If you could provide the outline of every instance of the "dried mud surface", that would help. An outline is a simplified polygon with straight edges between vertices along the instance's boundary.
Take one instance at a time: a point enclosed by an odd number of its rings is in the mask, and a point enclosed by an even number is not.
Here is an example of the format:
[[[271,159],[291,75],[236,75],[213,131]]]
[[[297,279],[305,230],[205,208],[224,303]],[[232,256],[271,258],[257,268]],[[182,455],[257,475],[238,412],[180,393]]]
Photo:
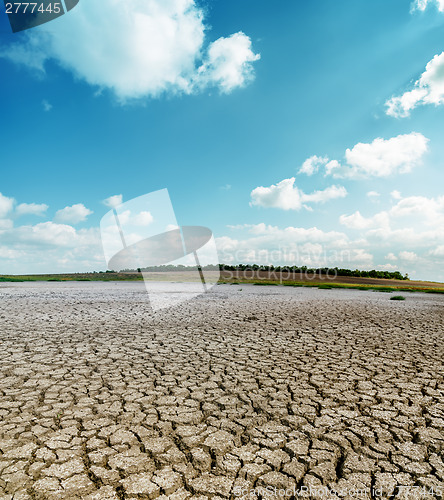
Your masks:
[[[305,492],[305,498],[441,498],[444,481],[444,309],[444,297],[409,293],[405,302],[390,301],[388,294],[360,291],[219,285],[205,295],[170,310],[151,313],[142,283],[32,284],[18,283],[0,287],[0,499],[15,499],[244,498],[286,497],[289,491]],[[326,486],[330,493],[318,495]]]

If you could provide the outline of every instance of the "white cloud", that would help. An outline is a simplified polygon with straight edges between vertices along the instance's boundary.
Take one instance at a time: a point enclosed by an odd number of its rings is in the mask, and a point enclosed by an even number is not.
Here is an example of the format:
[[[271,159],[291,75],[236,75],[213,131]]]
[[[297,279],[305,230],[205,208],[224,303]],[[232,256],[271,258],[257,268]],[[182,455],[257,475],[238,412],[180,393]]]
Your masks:
[[[254,189],[251,193],[251,205],[258,206],[278,208],[285,210],[299,210],[303,207],[308,208],[303,204],[310,203],[323,203],[329,200],[337,198],[342,198],[346,196],[347,192],[345,188],[341,186],[331,186],[323,190],[307,194],[294,185],[295,181],[294,177],[283,180],[277,184],[266,187],[261,186]]]
[[[409,134],[401,135],[386,140],[382,138],[377,138],[371,143],[358,143],[351,149],[347,149],[345,155],[347,165],[340,171],[333,174],[336,178],[349,178],[354,179],[374,177],[386,177],[398,173],[402,174],[410,172],[413,168],[419,164],[424,154],[427,152],[429,140],[420,133],[413,132]]]
[[[339,220],[341,224],[352,229],[367,229],[371,228],[386,229],[397,223],[401,222],[404,228],[406,219],[411,227],[416,224],[421,228],[428,226],[435,228],[439,228],[444,227],[444,196],[433,198],[429,198],[421,196],[411,196],[404,198],[400,197],[396,198],[397,203],[388,210],[379,212],[370,217],[364,217],[358,211],[350,215],[341,215]]]
[[[103,1],[90,0],[81,3],[66,16],[25,34],[25,41],[4,48],[0,54],[16,63],[25,65],[39,71],[45,71],[47,61],[52,60],[70,72],[77,78],[101,89],[110,89],[120,101],[148,97],[155,97],[167,92],[191,93],[207,86],[216,86],[223,92],[228,92],[247,83],[253,76],[252,63],[260,58],[251,50],[251,40],[242,32],[220,38],[212,43],[206,42],[203,9],[197,6],[194,0],[106,0],[106,19],[103,14]]]
[[[421,196],[410,196],[412,197],[401,198],[398,202],[390,211],[390,215],[394,217],[408,217],[412,222],[416,219],[420,219],[422,225],[424,225],[436,227],[444,223],[444,195],[436,198],[429,198]]]
[[[387,271],[399,271],[399,270],[398,266],[388,263],[384,264],[380,264],[376,266],[378,270]]]
[[[427,64],[425,72],[421,76],[415,83],[413,88],[400,96],[393,97],[385,103],[387,108],[386,113],[391,116],[399,118],[409,116],[411,111],[419,105],[430,104],[437,106],[444,103],[444,52],[436,56]]]
[[[399,192],[392,199],[393,205],[388,209],[366,217],[358,211],[350,215],[342,215],[339,220],[341,224],[350,229],[357,231],[360,238],[366,242],[362,247],[368,247],[373,254],[378,254],[378,260],[383,258],[391,262],[398,262],[401,272],[406,272],[412,275],[415,270],[417,276],[423,279],[431,279],[435,281],[444,281],[444,274],[441,270],[442,264],[442,258],[441,251],[444,247],[444,196],[427,198],[423,196],[411,196],[403,198]]]
[[[53,107],[45,98],[42,102],[42,105],[45,112],[50,112]]]
[[[149,211],[141,211],[133,214],[130,210],[126,210],[118,215],[119,219],[121,225],[136,226],[146,226],[152,223],[154,219],[152,215]],[[139,236],[139,240],[141,239]]]
[[[427,6],[431,4],[435,4],[440,12],[444,12],[444,0],[414,0],[412,6],[413,9],[418,9],[416,10],[424,11],[427,7]]]
[[[141,211],[141,212],[134,216],[131,222],[135,225],[142,226],[146,226],[152,223],[154,219],[151,213],[147,211]]]
[[[329,160],[327,157],[321,157],[314,155],[309,158],[305,160],[300,169],[298,173],[301,174],[303,173],[309,176],[313,175],[314,173],[318,172],[319,168],[327,164]]]
[[[239,237],[235,238],[227,236],[220,237],[216,239],[220,261],[225,263],[236,262],[280,265],[285,264],[293,265],[297,264],[317,267],[328,266],[372,268],[373,264],[373,257],[366,249],[361,247],[359,241],[351,241],[344,233],[336,231],[324,231],[315,227],[308,228],[294,227],[279,228],[262,223],[254,225],[245,224],[230,227],[240,233]],[[248,231],[245,236],[244,231]]]
[[[111,208],[115,208],[123,203],[123,198],[121,194],[117,195],[114,195],[102,201],[107,206]]]
[[[340,163],[336,160],[332,160],[328,162],[325,167],[325,174],[326,176],[331,175],[333,174],[335,170],[339,169],[341,167]]]
[[[429,139],[420,133],[413,132],[409,134],[399,135],[390,139],[376,138],[370,143],[358,143],[351,149],[347,149],[345,153],[345,162],[342,166],[337,160],[330,160],[326,157],[312,156],[305,161],[298,173],[304,173],[310,175],[318,171],[321,166],[325,165],[325,176],[331,175],[336,178],[363,179],[374,177],[386,177],[396,174],[402,174],[410,172],[413,168],[420,164],[423,156],[427,152]]]
[[[344,186],[340,186],[332,185],[323,190],[318,190],[314,192],[309,194],[301,193],[301,198],[304,203],[324,203],[330,200],[339,198],[343,198],[347,196],[347,192]]]
[[[376,227],[389,227],[389,217],[386,212],[382,212],[370,218],[366,218],[361,215],[359,211],[356,211],[355,213],[349,216],[341,215],[339,220],[341,224],[351,229],[366,229]]]
[[[29,245],[71,246],[76,234],[76,232],[74,228],[68,225],[53,223],[55,222],[47,222],[41,223],[34,225],[30,225],[20,226],[2,234],[2,242],[12,243],[16,245],[20,244]]]
[[[13,219],[21,215],[38,215],[42,216],[48,207],[46,204],[22,203],[16,206],[14,211],[15,199],[0,194],[0,273],[9,274],[66,272],[87,271],[104,268],[105,264],[100,242],[100,234],[98,228],[82,229],[78,231],[72,226],[49,221],[39,223],[35,225],[25,225],[14,227]],[[65,210],[64,215],[68,215]]]
[[[440,245],[430,251],[429,254],[429,255],[437,257],[444,257],[444,245]]]
[[[387,260],[392,261],[397,261],[398,259],[396,255],[392,252],[388,253],[384,258]]]
[[[104,259],[100,239],[100,233],[98,228],[94,228],[77,230],[71,226],[64,224],[57,224],[53,222],[46,222],[33,225],[20,226],[16,228],[10,228],[0,231],[0,273],[6,273],[10,274],[72,272],[87,271],[104,269],[106,265]]]
[[[16,207],[15,212],[17,216],[26,215],[32,215],[43,216],[49,207],[45,204],[27,203],[21,203]]]
[[[380,196],[380,193],[379,193],[375,191],[370,191],[366,193],[367,197],[371,199],[373,201],[377,200]]]
[[[401,251],[399,254],[399,258],[408,262],[413,262],[417,261],[418,257],[418,256],[415,252],[405,251]]]
[[[5,217],[13,208],[15,201],[13,198],[11,198],[4,196],[1,192],[0,195],[0,217]]]
[[[93,213],[92,211],[86,208],[83,204],[79,203],[71,206],[68,206],[63,209],[57,211],[54,218],[55,222],[74,224],[85,221],[87,217]]]
[[[217,86],[224,93],[229,93],[238,87],[242,87],[253,79],[254,75],[252,63],[260,59],[260,55],[253,52],[250,38],[242,32],[238,32],[226,38],[222,37],[217,40],[210,45],[206,60],[198,70],[196,78],[196,82],[198,87]]]
[[[397,190],[393,190],[390,194],[393,199],[398,200],[402,198],[402,197],[401,193]]]
[[[9,229],[13,227],[13,221],[10,219],[0,219],[0,231],[2,230]]]

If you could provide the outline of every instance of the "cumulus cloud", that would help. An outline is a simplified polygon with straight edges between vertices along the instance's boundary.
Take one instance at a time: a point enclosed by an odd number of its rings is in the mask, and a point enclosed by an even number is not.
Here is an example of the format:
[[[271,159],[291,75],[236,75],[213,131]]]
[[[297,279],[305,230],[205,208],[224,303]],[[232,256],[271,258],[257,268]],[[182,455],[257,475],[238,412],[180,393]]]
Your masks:
[[[421,218],[422,224],[435,227],[444,223],[444,195],[436,198],[429,198],[422,196],[409,196],[411,197],[401,198],[396,205],[392,207],[389,213],[394,217],[407,217],[413,220],[416,218]]]
[[[0,193],[0,218],[6,216],[13,208],[15,201],[14,199],[3,195],[4,194]]]
[[[401,251],[399,254],[399,258],[402,260],[409,262],[414,262],[418,259],[418,255],[414,252],[408,251]]]
[[[430,256],[441,257],[439,258],[444,258],[444,245],[440,245],[430,251],[429,254]]]
[[[341,186],[331,186],[323,190],[316,191],[309,194],[304,193],[301,189],[294,185],[295,181],[294,177],[280,181],[278,184],[267,187],[260,186],[254,189],[251,193],[251,205],[272,208],[279,208],[285,210],[299,210],[303,207],[307,208],[307,203],[324,203],[330,200],[338,198],[342,198],[346,196],[347,192],[345,188]]]
[[[219,254],[221,262],[248,262],[252,263],[281,265],[286,264],[293,265],[297,264],[316,267],[327,266],[373,268],[373,256],[367,249],[362,246],[363,241],[352,241],[345,233],[336,231],[325,231],[315,227],[307,228],[290,226],[283,228],[261,223],[253,225],[248,224],[231,226],[231,229],[237,232],[237,236],[223,236],[216,239]]]
[[[444,272],[441,271],[444,245],[444,196],[433,197],[417,196],[403,197],[398,191],[391,198],[392,207],[366,216],[359,211],[349,214],[340,215],[339,221],[342,226],[355,234],[362,247],[367,249],[377,258],[377,262],[397,263],[400,271],[411,275],[415,274],[422,279],[430,279],[434,281],[444,281]],[[385,269],[378,264],[379,269]]]
[[[376,191],[370,191],[366,193],[367,197],[373,201],[378,200],[380,196],[380,193]]]
[[[341,167],[340,163],[336,160],[330,160],[325,166],[325,174],[326,176],[334,174],[334,172],[340,168]]]
[[[386,114],[397,118],[409,116],[411,111],[419,105],[430,104],[437,106],[444,103],[444,52],[436,56],[427,64],[426,69],[419,79],[415,82],[412,89],[407,91],[401,95],[393,97],[386,102]]]
[[[314,155],[309,158],[305,160],[300,169],[298,173],[303,174],[310,176],[319,171],[319,167],[326,165],[329,161],[328,157],[321,157]]]
[[[444,12],[444,0],[414,0],[412,6],[413,9],[416,10],[424,11],[428,6],[432,4],[436,5],[436,6],[440,12]]]
[[[399,135],[390,139],[376,138],[370,143],[359,143],[345,151],[345,162],[342,164],[336,160],[330,160],[326,157],[312,156],[305,161],[298,173],[304,173],[310,176],[318,171],[324,165],[325,176],[332,176],[336,178],[363,179],[374,177],[386,177],[396,174],[402,174],[410,172],[413,168],[420,164],[423,156],[427,152],[429,139],[420,133],[414,132],[409,134]]]
[[[358,211],[350,215],[341,215],[340,223],[351,230],[358,231],[359,236],[366,242],[365,246],[372,248],[372,253],[387,252],[384,258],[386,261],[399,262],[399,266],[402,271],[411,274],[416,270],[423,279],[444,280],[444,274],[440,270],[440,249],[444,247],[444,196],[432,198],[417,195],[403,198],[400,194],[398,198],[391,198],[394,204],[390,209],[365,217]]]
[[[410,172],[413,168],[419,164],[428,147],[428,139],[419,133],[413,132],[409,134],[401,135],[386,140],[382,138],[377,138],[371,143],[358,143],[351,149],[347,149],[345,155],[347,165],[343,168],[342,172],[335,172],[334,177],[358,178],[379,177],[386,177],[398,173],[402,174]]]
[[[97,0],[92,0],[81,3],[66,16],[26,33],[24,42],[18,42],[3,49],[0,54],[14,62],[44,72],[48,61],[53,60],[76,77],[100,89],[110,89],[120,101],[148,97],[156,97],[165,92],[190,93],[209,86],[217,87],[224,93],[244,85],[253,78],[253,64],[260,56],[252,51],[250,38],[241,31],[210,43],[206,42],[203,9],[197,6],[194,0],[107,0],[106,5]],[[106,17],[102,14],[105,7]]]
[[[253,68],[252,63],[260,59],[260,55],[253,53],[251,39],[242,32],[238,32],[226,38],[222,37],[217,40],[210,45],[206,59],[202,66],[198,70],[195,81],[199,87],[216,86],[224,93],[229,93],[238,87],[242,87],[254,78]]]
[[[350,215],[341,215],[339,220],[342,225],[354,229],[379,228],[387,228],[397,222],[402,220],[404,225],[407,220],[412,227],[414,223],[418,223],[419,227],[431,226],[439,229],[444,226],[444,196],[433,198],[429,198],[422,196],[412,196],[403,198],[396,198],[396,203],[388,210],[382,211],[370,217],[363,217],[358,210]]]
[[[28,225],[20,226],[9,231],[5,231],[2,235],[2,243],[12,243],[16,245],[31,245],[68,246],[72,245],[73,238],[75,238],[76,232],[74,228],[68,225],[55,223],[50,221],[33,225]]]
[[[363,229],[375,227],[388,227],[389,223],[389,217],[386,212],[382,212],[370,218],[366,218],[361,215],[359,211],[357,211],[350,216],[342,215],[340,217],[340,223],[345,226],[352,229]]]
[[[114,195],[102,201],[107,206],[111,208],[115,208],[123,203],[123,198],[121,194],[117,195]]]
[[[100,242],[100,233],[98,228],[93,228],[77,230],[67,223],[48,221],[32,224],[14,226],[14,220],[23,215],[32,215],[43,216],[48,208],[47,204],[22,203],[17,206],[14,198],[0,194],[0,273],[11,273],[15,274],[44,272],[48,273],[57,272],[75,272],[81,270],[87,271],[104,268],[105,264]],[[75,220],[91,212],[81,204],[58,211],[60,218]]]
[[[45,204],[27,203],[21,203],[16,207],[15,212],[16,216],[27,215],[32,215],[43,216],[49,207]]]
[[[10,219],[0,219],[0,231],[5,229],[9,229],[13,227],[13,221]]]
[[[62,209],[57,211],[55,215],[54,220],[56,222],[71,224],[76,224],[85,221],[87,217],[93,213],[93,212],[84,206],[84,205],[80,203],[70,206],[68,206]]]
[[[388,253],[384,258],[387,260],[392,261],[397,261],[398,259],[396,255],[392,252]]]
[[[152,223],[154,219],[152,215],[149,211],[142,211],[132,214],[130,210],[126,210],[119,214],[120,224],[124,225],[135,226],[146,226]]]
[[[50,221],[33,225],[28,225],[16,227],[0,228],[0,272],[18,274],[39,272],[44,273],[89,271],[102,269],[106,266],[100,241],[100,234],[98,228],[93,228],[77,230],[73,227],[65,224],[59,224]]]

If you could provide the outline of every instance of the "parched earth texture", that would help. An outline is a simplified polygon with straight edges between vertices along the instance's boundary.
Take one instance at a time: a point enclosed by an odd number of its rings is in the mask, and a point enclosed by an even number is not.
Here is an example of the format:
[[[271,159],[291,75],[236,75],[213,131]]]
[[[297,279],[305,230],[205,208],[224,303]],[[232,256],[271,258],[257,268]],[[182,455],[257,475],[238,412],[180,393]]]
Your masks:
[[[19,283],[0,286],[0,499],[110,499],[301,498],[442,498],[444,485],[444,296],[406,293],[406,301],[389,301],[390,294],[366,291],[326,290],[244,285],[218,285],[210,292],[178,306],[152,313],[142,283],[73,283],[31,284]]]

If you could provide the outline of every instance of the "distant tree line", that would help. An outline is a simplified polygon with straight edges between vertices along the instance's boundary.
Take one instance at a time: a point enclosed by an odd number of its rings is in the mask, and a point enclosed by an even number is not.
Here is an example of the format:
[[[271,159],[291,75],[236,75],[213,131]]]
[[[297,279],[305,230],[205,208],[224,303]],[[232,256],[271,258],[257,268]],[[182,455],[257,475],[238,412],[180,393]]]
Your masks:
[[[306,266],[278,266],[268,265],[246,264],[228,265],[230,264],[221,264],[217,265],[208,265],[202,266],[202,270],[215,271],[219,270],[226,271],[257,271],[289,273],[298,273],[350,277],[357,277],[387,279],[409,280],[408,274],[403,275],[398,271],[393,272],[373,270],[368,271],[355,269],[356,270],[345,269],[336,267],[332,268],[327,267],[319,268],[309,268]],[[171,265],[156,266],[146,267],[139,270],[133,270],[127,269],[123,272],[156,272],[191,271],[197,266]]]
[[[309,268],[306,266],[287,266],[259,265],[255,264],[251,265],[247,264],[243,264],[231,265],[221,264],[219,269],[229,271],[266,271],[270,272],[299,273],[325,275],[332,275],[352,277],[362,277],[388,279],[409,280],[408,274],[403,275],[398,271],[393,272],[373,270],[367,271],[355,269],[356,270],[345,269],[336,267],[332,268],[325,267],[323,268]]]

